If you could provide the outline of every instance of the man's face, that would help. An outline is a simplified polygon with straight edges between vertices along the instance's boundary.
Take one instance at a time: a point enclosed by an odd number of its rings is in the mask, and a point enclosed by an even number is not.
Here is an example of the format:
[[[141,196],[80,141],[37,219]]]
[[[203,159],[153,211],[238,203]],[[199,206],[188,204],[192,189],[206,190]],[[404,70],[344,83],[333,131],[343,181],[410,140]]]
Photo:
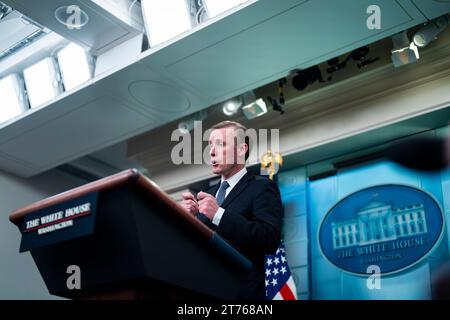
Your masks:
[[[226,175],[234,169],[238,163],[244,163],[243,158],[245,154],[245,148],[237,148],[236,141],[237,143],[236,132],[233,128],[229,127],[225,128],[216,129],[212,131],[209,138],[210,154],[213,173],[219,175]],[[241,149],[243,149],[243,153]]]

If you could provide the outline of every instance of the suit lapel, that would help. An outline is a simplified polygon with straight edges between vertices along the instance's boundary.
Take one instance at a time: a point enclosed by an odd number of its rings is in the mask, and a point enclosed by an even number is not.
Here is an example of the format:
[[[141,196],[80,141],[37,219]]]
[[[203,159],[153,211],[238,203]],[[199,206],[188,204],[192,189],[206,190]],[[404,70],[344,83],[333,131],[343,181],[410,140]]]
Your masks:
[[[225,209],[228,205],[235,197],[243,192],[248,185],[248,183],[253,176],[248,172],[239,180],[237,184],[226,197],[223,202],[221,206],[221,207]],[[217,187],[216,190],[217,192]]]

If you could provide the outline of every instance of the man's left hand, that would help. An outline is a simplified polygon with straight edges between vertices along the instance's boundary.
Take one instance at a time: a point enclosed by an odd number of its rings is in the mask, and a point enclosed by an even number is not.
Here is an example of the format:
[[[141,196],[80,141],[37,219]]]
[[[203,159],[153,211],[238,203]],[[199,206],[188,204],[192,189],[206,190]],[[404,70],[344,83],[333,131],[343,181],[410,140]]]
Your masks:
[[[211,221],[219,208],[219,206],[215,197],[207,193],[203,192],[199,192],[197,196],[199,209],[199,212],[207,216]]]

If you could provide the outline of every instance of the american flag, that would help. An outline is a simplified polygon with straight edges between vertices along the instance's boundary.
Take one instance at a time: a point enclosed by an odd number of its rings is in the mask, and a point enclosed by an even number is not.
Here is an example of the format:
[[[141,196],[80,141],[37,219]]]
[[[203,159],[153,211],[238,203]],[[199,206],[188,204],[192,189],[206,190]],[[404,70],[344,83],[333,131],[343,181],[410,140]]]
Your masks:
[[[271,255],[266,255],[265,272],[266,300],[297,300],[296,287],[287,262],[284,245],[281,243],[275,254]]]

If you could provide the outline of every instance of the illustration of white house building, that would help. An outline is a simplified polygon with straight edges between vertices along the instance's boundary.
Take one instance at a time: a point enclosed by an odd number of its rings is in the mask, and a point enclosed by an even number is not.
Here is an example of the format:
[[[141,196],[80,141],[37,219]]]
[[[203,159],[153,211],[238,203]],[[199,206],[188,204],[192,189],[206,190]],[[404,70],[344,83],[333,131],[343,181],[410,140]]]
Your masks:
[[[409,236],[427,233],[426,220],[424,208],[423,204],[412,205],[400,208],[397,208],[388,203],[379,201],[371,201],[357,212],[357,217],[350,219],[331,223],[333,240],[333,250],[354,246],[358,246],[383,242],[397,239]]]

